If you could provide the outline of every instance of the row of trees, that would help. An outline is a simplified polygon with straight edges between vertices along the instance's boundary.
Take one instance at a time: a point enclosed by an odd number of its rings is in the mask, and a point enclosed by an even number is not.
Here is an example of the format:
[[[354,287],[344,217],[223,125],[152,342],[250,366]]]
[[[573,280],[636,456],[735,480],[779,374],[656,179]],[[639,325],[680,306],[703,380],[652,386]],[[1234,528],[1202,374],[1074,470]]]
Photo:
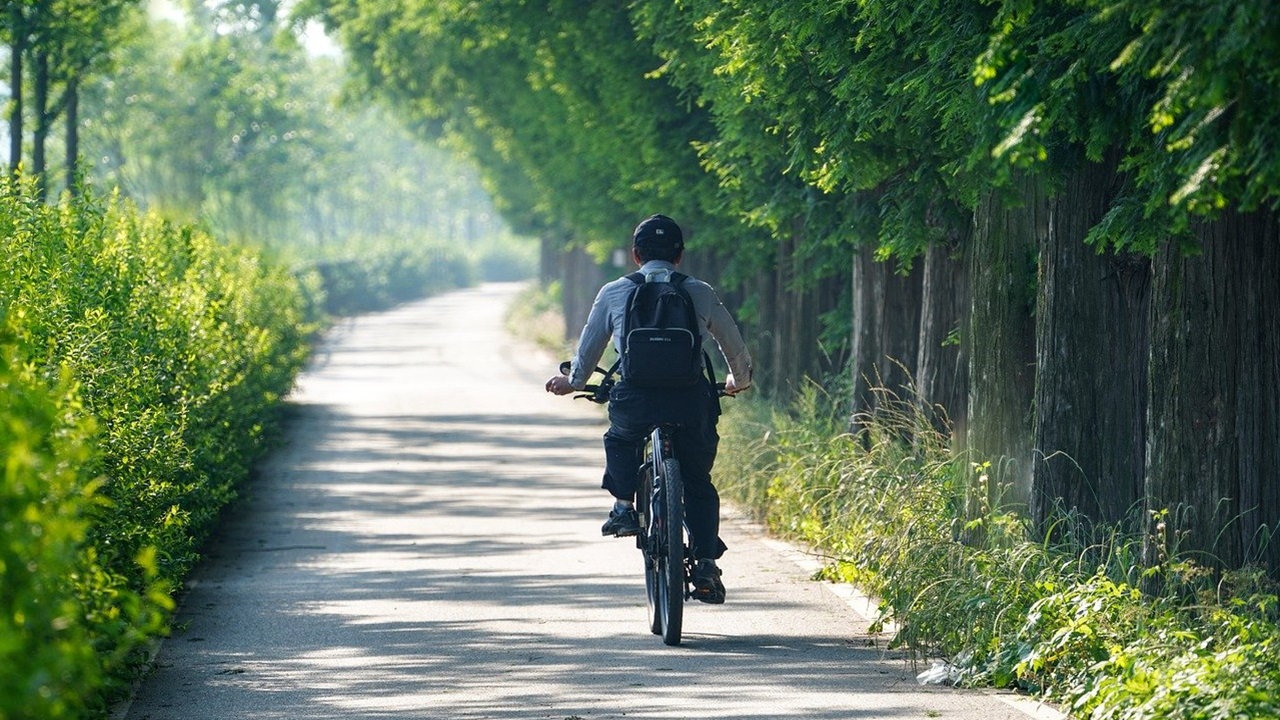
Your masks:
[[[153,206],[182,217],[203,216],[221,235],[323,247],[353,237],[426,236],[463,242],[500,232],[502,223],[469,168],[405,130],[383,107],[364,103],[339,104],[343,71],[337,59],[309,54],[273,4],[195,4],[180,24],[153,21],[137,31],[137,41],[120,48],[121,67],[93,96],[95,117],[87,131],[97,149],[94,179],[109,186],[117,185]]]
[[[279,2],[192,1],[171,4],[167,13],[148,12],[148,4],[137,0],[29,0],[9,4],[0,22],[0,41],[8,44],[11,63],[8,120],[11,171],[37,178],[41,194],[77,189],[77,180],[120,190],[143,206],[182,219],[200,218],[220,235],[274,245],[328,246],[346,244],[350,238],[431,237],[464,243],[505,233],[505,228],[470,167],[414,135],[380,105],[361,102],[341,103],[343,69],[338,58],[312,55],[298,40],[299,28],[282,15]],[[50,143],[56,133],[66,143]]]
[[[10,171],[14,172],[28,159],[28,172],[38,179],[38,192],[46,194],[47,146],[52,130],[59,119],[64,118],[67,186],[74,187],[78,170],[80,97],[85,84],[109,71],[112,65],[111,48],[123,39],[124,18],[130,9],[138,6],[138,0],[10,0],[0,20],[0,40],[10,48],[8,126]],[[27,120],[31,121],[29,150],[24,144],[28,137]]]
[[[557,248],[616,246],[639,217],[659,210],[690,228],[700,272],[715,276],[745,309],[768,390],[779,393],[850,359],[855,417],[875,407],[874,384],[900,389],[913,380],[922,403],[949,415],[961,445],[1003,469],[1002,501],[1025,507],[1044,530],[1065,510],[1084,520],[1071,528],[1154,517],[1176,547],[1228,568],[1256,562],[1280,572],[1280,542],[1269,541],[1280,515],[1280,222],[1280,26],[1267,0],[1193,2],[1076,0],[972,2],[643,0],[621,5],[570,0],[414,3],[392,0],[306,0],[301,7],[341,37],[363,86],[403,106],[426,129],[455,139],[479,164],[500,208],[515,226]],[[568,285],[572,322],[591,287]]]

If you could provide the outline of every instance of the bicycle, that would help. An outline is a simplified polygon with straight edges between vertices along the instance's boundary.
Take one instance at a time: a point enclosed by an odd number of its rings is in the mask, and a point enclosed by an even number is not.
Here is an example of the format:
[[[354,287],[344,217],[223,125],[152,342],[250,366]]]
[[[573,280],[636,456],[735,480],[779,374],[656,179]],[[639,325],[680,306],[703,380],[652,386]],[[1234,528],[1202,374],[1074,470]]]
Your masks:
[[[640,519],[641,531],[635,538],[644,558],[649,624],[652,633],[661,636],[666,645],[674,646],[681,642],[684,602],[692,597],[691,581],[694,560],[687,528],[684,521],[684,488],[679,462],[674,455],[672,440],[675,425],[663,423],[650,429],[640,469],[640,487],[636,499],[636,509]],[[585,392],[575,395],[575,399],[584,399],[600,404],[608,403],[610,390],[617,382],[612,378],[618,367],[616,362],[610,370],[594,369],[603,376],[599,383],[585,385]],[[559,366],[561,373],[568,375],[571,365],[566,361]],[[718,393],[725,396],[723,383],[712,382]]]

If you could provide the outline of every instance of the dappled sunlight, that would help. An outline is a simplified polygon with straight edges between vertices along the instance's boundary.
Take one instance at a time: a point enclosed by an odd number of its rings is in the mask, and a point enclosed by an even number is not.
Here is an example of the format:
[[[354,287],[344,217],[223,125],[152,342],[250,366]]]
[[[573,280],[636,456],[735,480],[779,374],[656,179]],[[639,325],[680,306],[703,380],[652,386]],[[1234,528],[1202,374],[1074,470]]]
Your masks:
[[[510,349],[493,321],[467,318],[467,306],[497,314],[487,287],[351,323],[301,383],[287,440],[237,507],[183,602],[182,624],[162,652],[155,680],[183,687],[177,697],[142,694],[129,718],[334,718],[685,718],[703,714],[691,700],[715,696],[715,718],[917,718],[955,702],[955,695],[920,691],[908,679],[910,667],[865,634],[866,620],[741,528],[726,527],[725,579],[731,597],[725,606],[689,605],[682,646],[668,647],[648,631],[641,557],[631,539],[601,538],[599,528],[610,501],[600,486],[602,415],[595,409],[541,392],[543,356]],[[473,334],[460,346],[480,349],[468,362],[486,380],[453,393],[450,377],[400,355],[455,352],[451,326]],[[430,333],[406,332],[399,324],[441,324]],[[993,719],[1017,716],[985,713],[948,716]]]

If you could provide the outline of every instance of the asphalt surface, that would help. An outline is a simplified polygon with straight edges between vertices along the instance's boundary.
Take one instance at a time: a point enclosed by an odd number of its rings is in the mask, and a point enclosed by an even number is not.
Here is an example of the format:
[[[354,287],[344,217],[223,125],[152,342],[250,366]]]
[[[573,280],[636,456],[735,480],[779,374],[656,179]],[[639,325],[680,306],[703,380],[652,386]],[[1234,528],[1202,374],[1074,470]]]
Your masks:
[[[489,284],[349,321],[330,332],[294,393],[286,445],[274,453],[236,506],[181,599],[174,632],[158,650],[154,671],[115,716],[137,720],[365,718],[671,718],[860,720],[914,718],[1009,720],[1054,714],[1013,696],[915,685],[916,668],[886,649],[887,637],[867,635],[868,620],[828,584],[809,581],[803,556],[731,517],[722,533],[731,550],[721,562],[729,597],[725,606],[688,605],[683,645],[669,648],[647,630],[641,559],[632,541],[599,536],[611,499],[599,488],[603,415],[595,405],[548,395],[541,389],[556,360],[504,334],[501,317],[517,286]]]

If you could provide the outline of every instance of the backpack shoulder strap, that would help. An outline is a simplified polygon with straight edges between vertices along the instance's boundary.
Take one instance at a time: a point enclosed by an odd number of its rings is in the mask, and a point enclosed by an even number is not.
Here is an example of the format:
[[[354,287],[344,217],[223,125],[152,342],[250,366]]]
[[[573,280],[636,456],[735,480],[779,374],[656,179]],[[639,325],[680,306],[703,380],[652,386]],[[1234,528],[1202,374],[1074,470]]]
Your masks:
[[[692,296],[684,286],[685,281],[691,278],[687,275],[673,271],[670,277],[670,282],[675,290],[685,299],[691,309],[695,309],[695,305]]]
[[[645,282],[645,277],[642,272],[636,271],[625,276],[625,278],[637,285],[643,285]]]

